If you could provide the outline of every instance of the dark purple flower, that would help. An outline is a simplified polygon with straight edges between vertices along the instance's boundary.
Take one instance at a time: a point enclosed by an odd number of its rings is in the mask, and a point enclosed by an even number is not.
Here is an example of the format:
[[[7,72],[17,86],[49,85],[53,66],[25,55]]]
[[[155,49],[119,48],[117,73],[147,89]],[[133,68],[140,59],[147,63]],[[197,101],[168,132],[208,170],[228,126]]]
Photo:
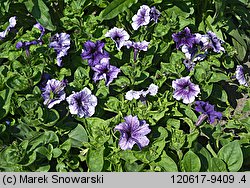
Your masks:
[[[14,16],[10,18],[9,21],[9,25],[4,31],[0,32],[0,40],[4,39],[8,33],[11,29],[12,28],[14,28],[16,24],[16,16]]]
[[[83,44],[84,49],[82,51],[82,52],[81,56],[83,60],[86,59],[88,60],[88,63],[91,67],[96,65],[99,64],[99,63],[102,58],[108,58],[109,56],[108,52],[104,51],[103,48],[105,44],[104,42],[100,41],[98,41],[95,43],[91,41],[88,41]]]
[[[48,106],[48,108],[52,108],[55,104],[59,104],[61,101],[65,100],[66,95],[64,91],[64,89],[66,85],[64,81],[60,81],[55,79],[50,79],[52,80],[48,80],[46,86],[43,91],[42,96],[44,100],[44,105]]]
[[[240,85],[248,86],[248,84],[244,75],[243,68],[243,66],[241,65],[237,65],[236,72],[235,71],[236,78],[238,81]]]
[[[198,126],[207,118],[209,123],[211,124],[215,122],[215,119],[221,119],[222,117],[222,113],[220,112],[215,111],[214,109],[214,105],[209,104],[208,102],[200,101],[196,101],[195,104],[195,109],[197,112],[201,112],[202,113],[199,117],[197,123],[196,121],[196,126]]]
[[[97,104],[97,100],[96,96],[92,95],[90,90],[86,87],[84,89],[79,92],[74,92],[68,97],[66,99],[69,104],[70,113],[78,115],[80,118],[84,117],[88,117],[92,116],[95,112],[95,108]]]
[[[135,31],[136,30],[141,26],[144,26],[149,24],[151,18],[150,17],[150,8],[146,5],[142,5],[138,11],[137,14],[132,17],[132,22],[133,20],[132,27]]]
[[[50,74],[46,73],[43,73],[42,76],[41,80],[38,85],[38,86],[42,92],[43,90],[44,92],[47,83],[49,79],[50,81],[51,77]]]
[[[143,120],[139,121],[137,117],[137,116],[132,117],[134,116],[128,115],[130,116],[125,117],[125,122],[123,122],[117,125],[114,129],[114,130],[118,130],[120,132],[121,136],[120,135],[119,145],[122,150],[131,150],[135,143],[136,144],[137,144],[140,149],[141,149],[149,144],[149,140],[146,136],[147,134],[151,132],[151,131],[148,124],[147,124],[145,120]]]
[[[60,68],[62,65],[62,57],[66,56],[67,54],[67,52],[70,47],[70,35],[65,33],[61,33],[59,34],[57,33],[52,37],[52,41],[49,46],[50,48],[54,48],[55,52],[56,50],[57,56],[57,64]]]
[[[101,58],[100,64],[95,65],[97,66],[92,67],[92,71],[93,69],[95,72],[93,76],[93,80],[96,82],[103,79],[105,80],[107,86],[115,79],[120,71],[120,69],[116,67],[109,64],[109,58],[103,58],[102,60]]]
[[[124,45],[125,41],[127,41],[128,40],[130,36],[129,35],[124,29],[120,28],[114,27],[105,34],[105,37],[110,37],[115,43],[118,50],[120,50],[123,45]]]
[[[196,96],[200,93],[200,89],[198,85],[193,84],[190,80],[190,76],[187,76],[176,80],[172,82],[172,87],[175,89],[173,97],[177,100],[183,99],[183,103],[188,104],[188,103],[192,103],[195,99]]]
[[[173,39],[176,43],[176,47],[177,49],[184,45],[188,46],[189,47],[193,47],[193,45],[195,42],[195,35],[193,34],[191,34],[190,30],[187,26],[184,30],[177,33],[172,34],[172,37]]]
[[[151,6],[150,13],[150,19],[156,22],[156,24],[160,15],[160,11],[156,9],[156,8],[154,5],[152,8]]]

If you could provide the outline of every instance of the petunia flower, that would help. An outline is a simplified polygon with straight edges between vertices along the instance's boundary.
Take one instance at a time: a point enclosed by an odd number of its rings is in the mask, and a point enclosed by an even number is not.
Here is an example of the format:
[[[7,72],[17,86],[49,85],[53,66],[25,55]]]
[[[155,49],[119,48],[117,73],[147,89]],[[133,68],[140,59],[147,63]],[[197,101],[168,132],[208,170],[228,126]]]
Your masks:
[[[14,28],[16,24],[16,16],[12,16],[14,17],[9,18],[9,25],[4,31],[0,32],[0,40],[4,39],[7,35],[8,33],[11,29],[12,28]]]
[[[126,100],[130,100],[130,101],[134,99],[140,99],[143,103],[146,99],[146,97],[149,93],[149,95],[154,96],[157,94],[158,90],[158,86],[154,84],[150,84],[147,90],[145,92],[144,90],[138,91],[130,90],[125,94],[125,98]]]
[[[88,60],[88,63],[91,67],[96,65],[99,64],[100,60],[103,58],[108,58],[109,56],[108,52],[106,52],[103,48],[105,44],[104,42],[98,40],[96,43],[89,41],[85,42],[83,46],[85,48],[82,51],[82,52],[81,56],[83,60],[86,59]]]
[[[125,42],[124,45],[125,46],[129,49],[129,48],[133,48],[134,50],[134,61],[136,61],[137,57],[138,50],[139,51],[146,51],[148,50],[148,46],[150,42],[144,41],[140,42],[136,42],[128,40],[128,41]]]
[[[142,5],[138,11],[137,14],[132,17],[132,27],[134,30],[138,30],[139,27],[144,26],[149,24],[151,18],[150,17],[150,8],[146,5]]]
[[[158,9],[157,10],[155,6],[154,6],[150,8],[150,20],[152,20],[156,22],[156,24],[160,15],[160,11]]]
[[[139,99],[141,96],[143,91],[144,90],[140,91],[129,90],[125,95],[125,99],[127,100],[131,100],[130,101],[134,99]]]
[[[151,132],[151,130],[145,120],[138,120],[138,117],[129,115],[124,118],[125,122],[123,122],[117,125],[116,126],[114,129],[119,131],[121,135],[120,136],[119,145],[122,150],[130,150],[133,148],[134,144],[137,144],[140,149],[141,149],[149,144],[149,139],[145,136]]]
[[[200,43],[202,51],[203,50],[211,49],[215,52],[217,53],[224,52],[225,52],[225,49],[221,46],[222,42],[222,40],[217,37],[216,34],[211,31],[208,31],[207,34],[203,35],[197,35],[197,38],[200,38]]]
[[[172,86],[175,90],[174,89],[174,93],[173,97],[177,100],[183,99],[183,103],[188,104],[188,103],[192,103],[195,99],[196,95],[197,97],[200,92],[200,89],[198,85],[193,84],[190,80],[190,76],[186,76],[176,80],[172,81]]]
[[[64,91],[66,84],[64,81],[60,81],[55,79],[52,79],[47,81],[46,86],[43,91],[42,96],[44,100],[44,105],[48,106],[48,108],[52,108],[54,105],[58,104],[62,101],[65,100],[66,95]]]
[[[193,47],[188,47],[187,45],[183,45],[181,48],[181,51],[185,54],[186,60],[185,58],[183,62],[186,67],[189,71],[193,70],[194,67],[197,61],[201,61],[205,59],[207,54],[207,52],[203,53],[198,53],[198,48],[195,44]]]
[[[173,39],[176,43],[176,47],[177,49],[184,45],[188,46],[189,47],[193,47],[193,45],[195,42],[195,35],[193,34],[191,34],[190,30],[187,26],[185,29],[184,27],[184,30],[177,33],[172,34],[172,37]]]
[[[45,32],[45,28],[39,23],[37,23],[32,27],[34,27],[40,30],[41,33],[39,38],[37,39],[41,44],[42,40],[41,42],[43,35],[44,37]]]
[[[235,71],[236,78],[238,81],[240,85],[248,86],[248,84],[244,75],[243,68],[243,66],[241,65],[237,65],[236,72]]]
[[[93,76],[93,77],[94,82],[98,82],[96,81],[104,79],[107,87],[117,76],[120,71],[120,69],[116,67],[109,64],[109,58],[104,58],[100,60],[100,63],[93,67],[92,68],[95,72]]]
[[[195,109],[197,112],[201,112],[202,113],[198,118],[197,123],[196,121],[196,126],[199,126],[206,118],[207,120],[210,124],[211,124],[215,122],[215,119],[221,119],[222,117],[222,113],[220,112],[215,111],[214,109],[214,105],[209,104],[208,102],[200,101],[196,101],[195,104]]]
[[[95,108],[97,104],[97,100],[96,96],[92,95],[90,90],[86,87],[84,89],[79,92],[74,92],[68,97],[66,99],[69,104],[70,113],[79,116],[80,118],[84,117],[88,117],[92,116],[95,112]]]
[[[67,54],[68,49],[69,51],[70,45],[70,35],[66,33],[59,33],[61,34],[56,33],[52,38],[52,40],[49,46],[50,48],[54,48],[55,52],[56,50],[57,56],[57,64],[60,68],[62,65],[62,57],[66,56]]]
[[[118,50],[120,51],[121,47],[124,45],[125,41],[127,41],[129,39],[130,35],[122,28],[120,28],[114,27],[105,34],[105,37],[110,37],[115,43]]]

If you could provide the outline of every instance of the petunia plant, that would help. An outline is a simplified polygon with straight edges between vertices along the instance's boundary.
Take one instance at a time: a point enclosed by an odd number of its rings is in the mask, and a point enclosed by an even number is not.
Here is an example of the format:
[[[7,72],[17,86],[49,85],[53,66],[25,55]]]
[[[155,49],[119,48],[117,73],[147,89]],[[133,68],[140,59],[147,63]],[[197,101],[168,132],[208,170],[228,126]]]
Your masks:
[[[246,26],[250,19],[245,1],[231,3],[212,1],[202,4],[198,1],[161,1],[113,0],[97,1],[63,0],[59,2],[48,0],[38,0],[37,5],[29,1],[14,0],[7,3],[0,3],[0,165],[0,171],[81,172],[126,172],[130,171],[143,172],[208,172],[221,171],[226,172],[249,171],[250,127],[250,101],[249,31]]]

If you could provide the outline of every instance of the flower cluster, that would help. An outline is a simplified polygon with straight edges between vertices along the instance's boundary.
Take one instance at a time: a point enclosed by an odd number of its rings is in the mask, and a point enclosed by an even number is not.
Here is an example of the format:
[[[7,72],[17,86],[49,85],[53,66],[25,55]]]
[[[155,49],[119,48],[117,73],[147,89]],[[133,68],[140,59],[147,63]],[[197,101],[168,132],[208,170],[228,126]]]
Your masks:
[[[149,43],[150,42],[144,41],[140,42],[136,42],[129,40],[130,36],[129,35],[124,29],[120,28],[114,27],[105,34],[106,37],[110,37],[115,43],[118,51],[124,46],[126,46],[129,50],[129,48],[133,48],[134,50],[134,61],[136,61],[137,57],[138,50],[139,51],[147,51]]]
[[[216,53],[224,52],[226,50],[221,46],[222,42],[223,41],[219,39],[216,35],[216,34],[209,30],[206,34],[202,35],[198,33],[192,34],[189,28],[187,26],[184,30],[177,33],[172,34],[172,37],[176,44],[176,48],[179,49],[181,48],[181,50],[185,55],[186,59],[183,62],[186,67],[188,70],[192,70],[195,66],[195,62],[204,60],[208,54],[209,50],[211,50]]]
[[[88,60],[88,63],[91,68],[94,72],[93,78],[94,82],[104,79],[105,81],[106,86],[108,86],[118,75],[120,71],[120,69],[112,65],[110,65],[109,60],[110,60],[108,52],[106,52],[103,48],[105,44],[104,42],[100,41],[98,41],[95,43],[91,41],[87,41],[84,45],[84,48],[81,55],[82,57],[82,59],[84,59]]]
[[[62,57],[66,56],[67,54],[68,49],[69,51],[70,45],[70,35],[66,33],[59,33],[61,34],[56,33],[52,38],[51,42],[49,46],[49,47],[54,49],[55,50],[57,54],[57,59],[56,57],[57,63],[57,64],[60,68],[62,65]]]
[[[77,115],[81,118],[84,117],[88,117],[92,116],[95,112],[95,108],[97,104],[97,100],[96,96],[92,95],[90,90],[86,87],[82,90],[79,92],[74,92],[69,96],[66,98],[66,94],[64,90],[66,86],[66,81],[60,81],[55,79],[52,79],[48,80],[45,87],[41,89],[43,91],[42,96],[44,100],[44,105],[45,105],[49,108],[51,108],[55,105],[61,103],[65,98],[68,103],[69,105],[70,114]]]
[[[3,40],[7,35],[10,30],[16,26],[16,20],[17,22],[16,17],[17,16],[12,16],[14,17],[9,18],[9,25],[8,26],[4,31],[0,32],[0,40]]]
[[[137,14],[132,17],[132,22],[133,20],[132,27],[134,30],[138,30],[139,27],[143,26],[148,25],[151,20],[155,21],[157,24],[158,19],[160,15],[160,11],[158,10],[154,7],[150,8],[150,7],[146,5],[142,5],[138,11]]]

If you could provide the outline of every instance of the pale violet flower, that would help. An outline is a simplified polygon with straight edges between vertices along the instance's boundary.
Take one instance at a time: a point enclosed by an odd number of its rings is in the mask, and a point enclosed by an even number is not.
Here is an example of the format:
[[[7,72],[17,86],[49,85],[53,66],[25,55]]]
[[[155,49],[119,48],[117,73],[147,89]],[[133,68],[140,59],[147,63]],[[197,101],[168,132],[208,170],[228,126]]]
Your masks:
[[[190,103],[194,102],[195,98],[196,97],[197,97],[200,92],[200,89],[198,85],[193,84],[190,80],[190,76],[186,76],[179,79],[172,81],[172,86],[174,89],[174,93],[173,97],[177,100],[183,99],[183,103],[187,104]]]
[[[16,24],[16,16],[14,16],[10,18],[9,21],[9,25],[4,31],[0,32],[0,40],[4,39],[7,35],[8,33],[11,29],[12,28],[14,28]]]
[[[69,104],[69,109],[71,114],[74,114],[80,117],[80,118],[84,117],[88,117],[92,116],[95,112],[95,108],[97,104],[97,100],[96,96],[92,95],[91,90],[89,90],[86,86],[84,89],[79,92],[74,92],[68,97],[66,99]]]
[[[120,28],[114,27],[105,34],[105,37],[110,37],[115,43],[118,50],[120,50],[122,46],[124,46],[125,41],[127,41],[130,37],[128,33],[122,28]]]
[[[126,101],[127,100],[131,100],[130,101],[134,99],[139,99],[141,96],[143,91],[137,91],[131,90],[127,92],[125,96]]]
[[[133,148],[134,144],[137,144],[139,148],[140,149],[141,149],[149,144],[150,141],[149,140],[146,135],[150,133],[151,131],[150,127],[149,129],[149,124],[147,124],[145,120],[139,120],[137,116],[135,116],[129,115],[124,118],[125,122],[123,122],[115,126],[117,127],[114,128],[115,132],[117,129],[120,133],[120,136],[119,145],[122,150],[130,150]]]
[[[60,81],[55,79],[52,79],[47,81],[45,88],[43,88],[43,91],[42,96],[44,100],[44,106],[45,104],[48,108],[52,108],[55,105],[60,103],[61,101],[65,100],[66,94],[64,91],[66,84],[64,81]]]
[[[142,5],[138,11],[137,14],[132,17],[132,27],[134,30],[138,30],[139,27],[144,26],[149,24],[151,18],[150,15],[150,8],[146,5]]]
[[[66,56],[67,54],[68,49],[69,51],[70,45],[70,35],[66,33],[59,33],[61,34],[56,33],[52,38],[51,42],[49,46],[49,47],[54,49],[56,51],[57,55],[57,64],[60,68],[62,65],[62,57]]]
[[[150,86],[148,88],[147,93],[152,96],[155,96],[158,92],[158,86],[154,84],[150,84]]]
[[[241,65],[237,65],[236,72],[235,71],[236,78],[238,81],[240,85],[248,86],[248,84],[244,75],[243,68],[243,66]]]

